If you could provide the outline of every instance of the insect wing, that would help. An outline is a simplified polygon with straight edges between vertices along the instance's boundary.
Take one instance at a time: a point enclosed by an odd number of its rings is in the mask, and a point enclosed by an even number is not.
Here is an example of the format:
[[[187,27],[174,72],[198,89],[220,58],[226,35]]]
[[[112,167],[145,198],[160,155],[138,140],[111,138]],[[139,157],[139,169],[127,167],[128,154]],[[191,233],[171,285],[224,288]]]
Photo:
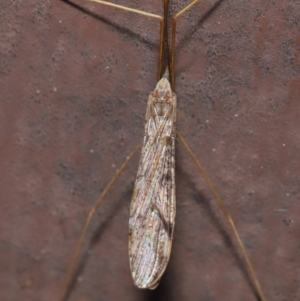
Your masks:
[[[176,210],[175,205],[175,130],[176,108],[176,96],[171,90],[169,82],[166,78],[162,78],[158,83],[156,89],[149,97],[147,108],[144,143],[136,180],[130,209],[129,232],[129,250],[130,266],[134,283],[140,288],[146,288],[153,289],[157,286],[162,275],[166,268],[170,255],[174,229],[175,215]]]

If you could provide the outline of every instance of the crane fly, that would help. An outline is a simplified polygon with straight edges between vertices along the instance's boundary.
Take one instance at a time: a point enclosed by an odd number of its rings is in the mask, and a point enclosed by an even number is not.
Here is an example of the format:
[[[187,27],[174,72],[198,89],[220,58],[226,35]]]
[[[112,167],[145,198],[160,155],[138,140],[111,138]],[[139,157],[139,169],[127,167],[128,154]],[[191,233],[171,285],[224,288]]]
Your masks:
[[[104,5],[159,20],[160,24],[160,37],[158,79],[156,87],[149,95],[146,112],[144,141],[137,146],[118,171],[103,192],[100,198],[89,213],[70,264],[60,296],[60,301],[65,299],[77,266],[83,243],[92,218],[104,198],[135,153],[141,148],[141,155],[130,208],[129,229],[129,257],[130,267],[134,284],[139,288],[150,289],[156,288],[167,266],[170,256],[175,223],[175,140],[176,136],[190,155],[213,193],[229,223],[243,255],[250,275],[257,293],[262,301],[266,300],[245,248],[234,223],[224,203],[220,198],[208,176],[183,138],[175,129],[176,117],[175,72],[175,44],[176,22],[179,17],[201,0],[195,0],[172,17],[171,46],[169,50],[168,23],[169,0],[163,0],[164,14],[161,16],[100,0],[88,0]]]

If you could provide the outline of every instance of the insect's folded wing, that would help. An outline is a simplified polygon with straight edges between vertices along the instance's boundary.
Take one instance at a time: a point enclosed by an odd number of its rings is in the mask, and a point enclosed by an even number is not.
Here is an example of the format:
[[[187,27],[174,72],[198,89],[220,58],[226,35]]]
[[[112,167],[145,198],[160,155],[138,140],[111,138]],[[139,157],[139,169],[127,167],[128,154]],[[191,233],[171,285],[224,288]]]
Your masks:
[[[144,143],[143,153],[139,168],[137,179],[135,185],[131,208],[129,225],[130,229],[129,245],[130,265],[134,281],[137,286],[141,288],[155,288],[157,285],[165,269],[169,259],[174,228],[175,210],[175,187],[174,164],[174,136],[169,133],[173,131],[168,122],[164,122],[162,128],[159,129],[160,133],[155,135],[156,143],[150,138]]]

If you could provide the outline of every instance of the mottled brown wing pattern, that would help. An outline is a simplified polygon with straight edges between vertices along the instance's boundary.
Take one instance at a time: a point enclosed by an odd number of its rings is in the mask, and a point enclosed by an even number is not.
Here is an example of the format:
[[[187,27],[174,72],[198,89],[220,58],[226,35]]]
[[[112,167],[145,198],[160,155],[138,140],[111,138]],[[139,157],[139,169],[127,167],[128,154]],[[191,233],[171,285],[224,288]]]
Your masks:
[[[142,153],[130,209],[129,232],[129,249],[130,267],[135,285],[141,288],[146,288],[153,289],[157,286],[162,275],[167,265],[170,255],[174,229],[175,215],[175,132],[176,110],[176,96],[171,90],[169,82],[166,78],[162,78],[158,83],[154,92],[150,94],[147,107],[144,144],[142,149]]]

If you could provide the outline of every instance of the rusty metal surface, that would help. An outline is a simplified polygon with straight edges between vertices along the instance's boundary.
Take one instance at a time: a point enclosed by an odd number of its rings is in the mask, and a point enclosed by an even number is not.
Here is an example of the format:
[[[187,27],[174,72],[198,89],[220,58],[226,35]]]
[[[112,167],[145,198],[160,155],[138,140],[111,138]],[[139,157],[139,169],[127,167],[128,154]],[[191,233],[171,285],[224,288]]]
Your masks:
[[[53,301],[57,299],[69,260],[88,212],[118,168],[142,138],[147,96],[156,83],[159,26],[156,21],[82,1],[69,2],[48,0],[22,1],[1,1],[0,64],[0,171],[1,175],[0,198],[0,299],[4,301]],[[235,220],[268,300],[300,300],[300,224],[299,220],[300,140],[299,128],[300,118],[300,4],[293,0],[269,1],[204,0],[178,21],[176,72],[176,91],[178,98],[178,128],[204,166]],[[177,215],[173,248],[169,265],[160,285],[155,291],[141,291],[132,286],[127,251],[127,229],[129,206],[138,160],[137,156],[117,182],[96,216],[91,229],[82,266],[68,299],[76,301],[109,300],[206,300],[255,301],[256,296],[233,235],[209,190],[182,146],[177,143]],[[161,14],[161,1],[119,0],[122,4]],[[172,2],[172,9],[177,12],[187,1]]]

